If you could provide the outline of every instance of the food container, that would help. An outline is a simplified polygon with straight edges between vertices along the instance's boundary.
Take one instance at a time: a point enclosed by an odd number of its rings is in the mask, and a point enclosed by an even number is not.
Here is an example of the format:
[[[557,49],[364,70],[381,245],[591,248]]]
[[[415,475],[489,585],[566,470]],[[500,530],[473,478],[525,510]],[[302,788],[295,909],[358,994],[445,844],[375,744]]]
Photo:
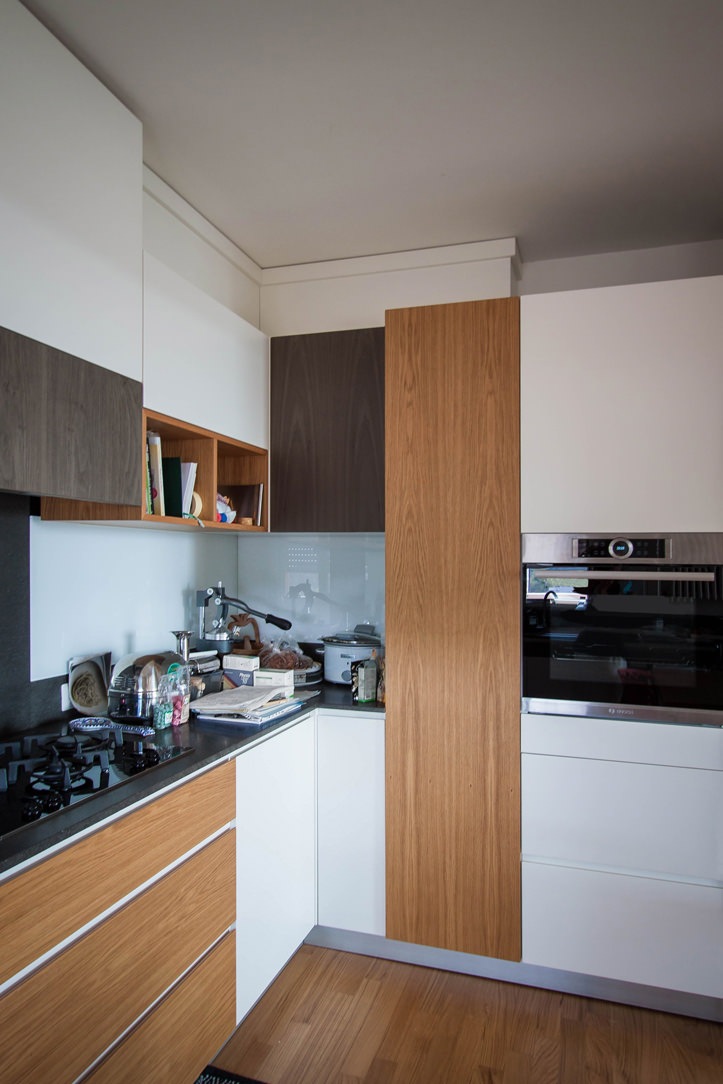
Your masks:
[[[368,659],[351,662],[352,701],[358,703],[371,703],[377,701],[377,661],[376,657]]]
[[[354,661],[370,659],[374,650],[378,653],[381,647],[381,639],[376,634],[356,631],[344,632],[320,638],[324,644],[324,679],[330,683],[351,685],[352,678],[351,665]]]

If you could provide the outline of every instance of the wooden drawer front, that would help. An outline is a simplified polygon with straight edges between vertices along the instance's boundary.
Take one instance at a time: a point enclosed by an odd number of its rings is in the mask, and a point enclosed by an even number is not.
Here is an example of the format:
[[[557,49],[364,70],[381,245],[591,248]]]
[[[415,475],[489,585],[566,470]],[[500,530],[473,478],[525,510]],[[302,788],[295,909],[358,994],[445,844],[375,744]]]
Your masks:
[[[110,1046],[203,952],[233,924],[235,917],[235,832],[230,829],[8,992],[0,1002],[0,1080],[6,1083],[42,1078],[52,1064],[54,1080],[71,1081]]]
[[[234,818],[235,814],[235,766],[229,761],[73,844],[66,849],[0,885],[0,911],[4,950],[0,962],[0,984],[9,978]]]
[[[130,1081],[171,1081],[180,1083],[193,1081],[229,1037],[235,1026],[235,934],[231,931],[167,996],[86,1079],[94,1084],[126,1084]]]

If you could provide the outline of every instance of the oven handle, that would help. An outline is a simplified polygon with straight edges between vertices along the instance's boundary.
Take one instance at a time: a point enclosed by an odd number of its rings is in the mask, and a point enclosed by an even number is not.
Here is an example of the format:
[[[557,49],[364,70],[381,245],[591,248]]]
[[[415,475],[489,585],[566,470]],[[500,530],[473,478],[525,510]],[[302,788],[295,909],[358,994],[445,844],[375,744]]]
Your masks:
[[[635,570],[626,571],[612,570],[608,571],[583,569],[573,569],[535,568],[535,573],[547,576],[552,579],[585,579],[589,580],[652,581],[703,582],[715,582],[715,572],[711,571],[703,572],[687,572]]]

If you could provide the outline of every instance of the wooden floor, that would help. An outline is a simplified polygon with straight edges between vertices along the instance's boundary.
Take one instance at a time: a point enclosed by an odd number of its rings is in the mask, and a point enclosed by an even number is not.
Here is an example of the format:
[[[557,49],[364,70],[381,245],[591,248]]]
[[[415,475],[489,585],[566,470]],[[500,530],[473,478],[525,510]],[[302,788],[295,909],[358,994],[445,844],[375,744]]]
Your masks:
[[[303,946],[214,1060],[217,1066],[273,1084],[520,1084],[723,1084],[723,1025],[703,1021],[308,946]]]

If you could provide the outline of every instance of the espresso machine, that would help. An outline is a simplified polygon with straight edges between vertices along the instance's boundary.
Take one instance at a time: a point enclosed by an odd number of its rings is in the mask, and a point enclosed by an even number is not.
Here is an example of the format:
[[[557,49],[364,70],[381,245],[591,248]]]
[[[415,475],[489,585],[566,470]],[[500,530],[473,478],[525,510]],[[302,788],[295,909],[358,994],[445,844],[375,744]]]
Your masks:
[[[244,601],[227,595],[223,583],[219,581],[216,586],[198,590],[196,594],[196,602],[198,614],[198,623],[197,632],[199,649],[207,648],[216,650],[222,655],[230,652],[236,639],[229,625],[230,612],[232,609],[251,616],[261,618],[266,622],[283,630],[288,630],[293,626],[289,620],[252,608]]]

